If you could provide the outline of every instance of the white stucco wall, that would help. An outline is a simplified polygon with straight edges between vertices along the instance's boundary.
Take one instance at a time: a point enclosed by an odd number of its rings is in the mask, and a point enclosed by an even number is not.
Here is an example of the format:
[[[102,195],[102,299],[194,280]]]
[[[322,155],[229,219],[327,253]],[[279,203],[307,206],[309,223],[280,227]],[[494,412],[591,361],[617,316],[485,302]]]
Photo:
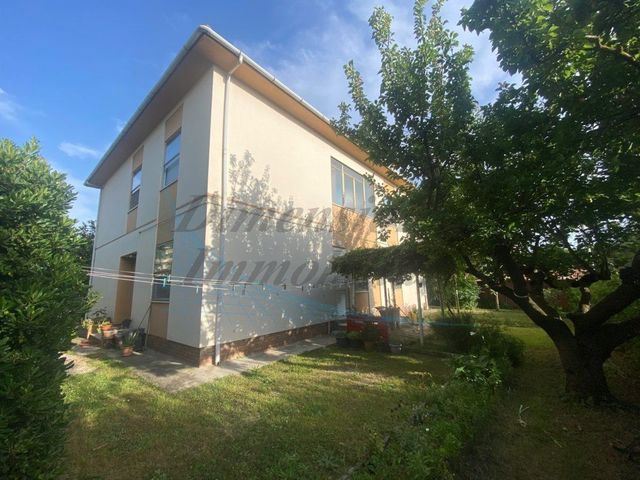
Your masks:
[[[227,227],[225,247],[225,260],[239,266],[247,264],[236,279],[253,282],[246,287],[224,288],[221,314],[222,338],[224,342],[300,327],[329,320],[339,310],[344,313],[344,293],[329,285],[317,286],[318,282],[328,282],[322,275],[329,267],[329,261],[333,254],[333,235],[330,228],[332,201],[331,176],[331,157],[335,158],[359,173],[373,174],[371,170],[336,148],[329,142],[243,84],[233,79],[230,91],[228,124],[228,143],[229,161]],[[213,336],[206,333],[214,330],[216,291],[212,289],[203,295],[203,345],[213,345]],[[279,267],[285,262],[289,262],[286,274],[276,281],[276,273],[263,284],[263,277],[251,278],[256,265],[275,261]],[[211,253],[205,265],[206,275],[211,276],[217,265],[218,243],[218,224],[215,217],[206,241]],[[214,198],[220,193],[221,139],[220,147],[212,150],[212,167],[209,172],[209,191]],[[223,116],[221,105],[224,94],[223,76],[214,81],[214,111]],[[315,220],[325,225],[306,226],[304,219],[315,212]],[[247,227],[254,220],[259,226]],[[289,219],[281,214],[290,211]],[[242,227],[234,230],[237,221]]]
[[[372,174],[372,171],[251,90],[234,80],[230,92],[229,130],[228,223],[225,247],[227,260],[237,265],[246,262],[245,270],[238,280],[248,280],[258,262],[290,262],[283,278],[276,281],[273,276],[262,285],[262,274],[246,287],[217,289],[211,282],[201,289],[172,286],[167,338],[186,345],[203,347],[213,345],[216,316],[215,304],[218,291],[223,293],[221,325],[223,342],[300,327],[329,320],[338,311],[344,311],[344,290],[329,286],[325,272],[334,253],[331,227],[331,157],[362,174]],[[173,276],[213,277],[219,248],[219,205],[224,87],[224,76],[212,67],[177,105],[182,104],[182,145],[176,202],[177,208],[174,236]],[[127,159],[105,185],[101,194],[94,266],[117,270],[121,256],[137,251],[136,271],[152,273],[155,254],[159,200],[162,183],[164,151],[164,117],[145,140],[137,230],[125,234],[131,176],[131,158]],[[151,299],[151,285],[140,283],[133,288],[132,324],[145,326]],[[93,285],[103,296],[98,307],[104,306],[113,316],[117,282],[111,279],[93,279]],[[264,226],[248,229],[246,224],[257,216]],[[320,225],[304,223],[310,213]],[[233,227],[244,214],[244,225],[234,231]]]
[[[138,229],[126,234],[126,221],[130,190],[132,157],[126,160],[104,186],[101,193],[98,221],[94,267],[118,270],[121,256],[136,252],[136,272],[152,273],[155,255],[159,201],[162,187],[165,142],[164,137],[164,125],[168,114],[148,136],[143,143],[144,149],[140,195],[137,217]],[[194,199],[206,195],[209,164],[213,71],[211,68],[175,106],[182,104],[182,142],[176,201],[177,209],[174,236],[174,257],[172,273],[177,276],[186,276],[200,258],[200,253],[205,240],[205,209],[202,198],[194,203]],[[171,292],[167,338],[182,343],[193,346],[200,346],[200,329],[201,293],[194,289],[175,286]],[[139,282],[134,285],[131,317],[134,325],[146,326],[151,298],[151,285]],[[91,283],[102,296],[96,308],[106,307],[109,315],[113,316],[116,298],[117,280],[94,278]],[[196,271],[202,273],[201,265]]]

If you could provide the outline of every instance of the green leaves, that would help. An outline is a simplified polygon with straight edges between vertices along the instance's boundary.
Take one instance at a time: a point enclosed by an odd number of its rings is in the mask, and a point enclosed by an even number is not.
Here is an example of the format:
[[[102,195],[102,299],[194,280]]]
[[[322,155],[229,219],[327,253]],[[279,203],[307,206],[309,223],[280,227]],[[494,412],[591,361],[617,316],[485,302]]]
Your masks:
[[[409,180],[411,187],[387,193],[375,216],[379,223],[401,223],[410,240],[428,250],[430,258],[453,258],[492,286],[501,286],[510,291],[509,278],[520,272],[531,289],[540,292],[540,282],[559,284],[557,279],[583,272],[608,277],[611,259],[638,246],[640,235],[640,141],[640,70],[634,63],[640,52],[640,10],[629,1],[477,0],[462,13],[462,25],[479,33],[487,29],[503,69],[523,75],[523,85],[500,84],[496,101],[478,108],[470,92],[468,67],[473,55],[470,47],[459,45],[455,33],[448,30],[440,15],[441,2],[436,2],[429,16],[425,15],[425,1],[414,3],[415,48],[397,45],[392,33],[392,18],[383,8],[376,9],[369,22],[381,56],[381,89],[377,99],[366,98],[361,77],[352,61],[346,68],[355,116],[344,103],[336,127],[368,151],[372,160]],[[517,271],[506,272],[503,258],[496,257],[497,245],[509,254]]]
[[[39,146],[34,139],[21,148],[6,139],[0,141],[0,281],[0,432],[0,476],[4,478],[56,478],[58,471],[58,460],[64,447],[65,409],[60,387],[65,375],[65,364],[59,353],[68,348],[75,327],[87,308],[87,283],[80,258],[80,251],[85,244],[67,213],[75,194],[62,175],[52,170],[39,153]]]

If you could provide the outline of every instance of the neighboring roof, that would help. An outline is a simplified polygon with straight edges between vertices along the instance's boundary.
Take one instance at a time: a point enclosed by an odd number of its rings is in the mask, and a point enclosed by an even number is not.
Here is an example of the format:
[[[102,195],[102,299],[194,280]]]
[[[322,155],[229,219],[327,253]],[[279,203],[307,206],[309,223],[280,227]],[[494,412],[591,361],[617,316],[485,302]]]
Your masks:
[[[166,116],[197,81],[210,67],[212,63],[229,72],[238,64],[238,60],[242,55],[242,63],[234,73],[234,77],[251,87],[322,136],[339,148],[395,184],[400,185],[406,183],[401,180],[389,178],[389,170],[372,163],[365,152],[346,138],[337,134],[331,126],[329,119],[246,55],[206,25],[201,25],[195,31],[159,80],[134,113],[87,179],[84,185],[101,188],[116,170],[141,144],[162,119]]]

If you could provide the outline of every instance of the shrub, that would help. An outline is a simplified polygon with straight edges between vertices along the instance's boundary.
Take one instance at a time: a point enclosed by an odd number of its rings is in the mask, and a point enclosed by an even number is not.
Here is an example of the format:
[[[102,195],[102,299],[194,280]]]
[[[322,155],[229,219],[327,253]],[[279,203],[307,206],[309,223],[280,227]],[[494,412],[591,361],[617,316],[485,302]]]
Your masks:
[[[351,331],[347,333],[346,336],[349,340],[357,341],[362,340],[362,333],[359,331]]]
[[[462,273],[460,273],[451,278],[447,283],[445,289],[445,297],[447,305],[452,307],[456,306],[456,288],[458,293],[457,297],[461,309],[469,310],[477,308],[481,289],[478,285],[477,281],[473,276]]]
[[[445,321],[430,322],[430,326],[433,331],[435,336],[443,341],[450,351],[458,353],[465,353],[469,352],[474,341],[472,333],[475,331],[476,325],[472,314],[463,312],[459,315],[454,315],[446,317]]]
[[[65,443],[65,407],[60,385],[65,377],[65,365],[60,353],[68,348],[76,325],[87,309],[87,291],[86,276],[81,268],[80,253],[85,245],[67,212],[74,197],[73,189],[64,181],[63,175],[53,171],[39,154],[37,141],[30,141],[22,149],[7,140],[0,140],[0,318],[0,459],[0,478],[58,478],[59,462]]]
[[[455,357],[452,362],[454,366],[454,378],[460,380],[479,386],[487,387],[494,389],[502,385],[504,379],[508,374],[511,367],[506,358],[502,357],[494,358],[484,353],[482,354],[466,355]]]
[[[484,426],[492,414],[496,390],[503,386],[512,371],[514,360],[521,361],[522,346],[493,326],[481,326],[470,336],[476,340],[469,348],[477,353],[457,356],[452,361],[454,368],[453,378],[442,386],[433,385],[427,390],[424,401],[412,406],[402,406],[399,412],[401,420],[396,428],[390,432],[385,440],[376,435],[372,439],[369,457],[362,467],[354,473],[353,479],[388,478],[417,478],[429,480],[455,479],[455,466],[465,447]]]
[[[490,324],[482,324],[475,329],[473,336],[472,345],[469,352],[477,354],[485,354],[490,357],[495,359],[499,359],[503,358],[507,359],[512,366],[516,367],[522,364],[524,357],[524,341],[504,333],[502,329],[498,326]]]
[[[482,387],[469,382],[457,379],[449,382],[442,386],[433,385],[428,391],[423,402],[412,406],[404,406],[399,412],[402,419],[396,428],[389,433],[385,440],[378,436],[372,438],[369,457],[363,466],[352,475],[353,479],[392,478],[410,478],[430,480],[446,480],[455,478],[452,467],[460,457],[465,447],[488,420],[492,412],[493,389]]]

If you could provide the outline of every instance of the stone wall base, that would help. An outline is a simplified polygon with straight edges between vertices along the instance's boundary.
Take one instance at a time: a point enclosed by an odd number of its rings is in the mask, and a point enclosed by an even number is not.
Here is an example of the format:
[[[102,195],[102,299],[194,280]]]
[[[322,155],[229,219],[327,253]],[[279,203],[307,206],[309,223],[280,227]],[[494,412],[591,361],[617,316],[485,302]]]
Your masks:
[[[301,340],[328,333],[329,322],[324,322],[303,327],[239,340],[222,344],[221,351],[221,361],[232,359],[271,348],[286,345]],[[215,355],[215,347],[211,346],[200,348],[186,345],[152,335],[147,335],[147,346],[152,349],[175,357],[191,365],[198,366],[212,365]]]

